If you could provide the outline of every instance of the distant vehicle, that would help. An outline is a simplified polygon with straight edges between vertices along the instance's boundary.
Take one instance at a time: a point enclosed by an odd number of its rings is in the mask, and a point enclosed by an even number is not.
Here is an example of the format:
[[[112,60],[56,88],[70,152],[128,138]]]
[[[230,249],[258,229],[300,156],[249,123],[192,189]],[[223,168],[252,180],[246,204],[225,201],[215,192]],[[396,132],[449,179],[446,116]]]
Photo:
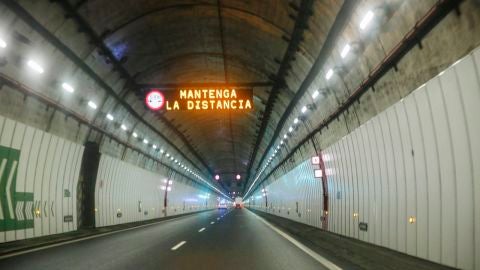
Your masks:
[[[226,203],[222,203],[222,202],[218,204],[217,208],[220,209],[227,209],[227,204]]]
[[[234,202],[235,209],[239,209],[243,208],[243,199],[240,197],[236,197],[235,200],[235,204]]]

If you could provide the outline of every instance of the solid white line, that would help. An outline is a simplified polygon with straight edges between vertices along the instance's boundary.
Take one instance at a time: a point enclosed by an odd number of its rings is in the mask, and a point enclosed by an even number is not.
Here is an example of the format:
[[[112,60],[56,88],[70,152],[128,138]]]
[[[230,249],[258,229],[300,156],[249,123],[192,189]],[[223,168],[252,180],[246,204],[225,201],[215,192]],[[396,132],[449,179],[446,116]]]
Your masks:
[[[173,251],[176,250],[182,246],[187,242],[185,241],[183,241],[179,243],[170,249]]]
[[[300,249],[317,261],[325,267],[331,270],[341,270],[343,269],[339,267],[325,258],[320,255],[306,246],[299,242],[295,239],[289,235],[280,230],[261,217],[252,212],[250,213],[253,213],[256,217],[256,218],[263,222],[266,225],[274,231],[286,239]]]
[[[212,222],[209,224],[214,224],[216,222]]]
[[[193,217],[195,215],[189,215],[185,216],[177,217],[171,219],[158,221],[153,223],[147,224],[115,231],[89,236],[73,240],[62,242],[31,249],[12,253],[0,256],[0,260],[20,255],[34,252],[51,248],[59,246],[67,245],[73,243],[79,242],[91,239],[97,238],[114,234],[131,230],[133,230],[150,226],[157,225],[161,223],[172,221],[180,219],[189,217]]]
[[[202,228],[197,232],[203,232],[205,229],[206,228]]]

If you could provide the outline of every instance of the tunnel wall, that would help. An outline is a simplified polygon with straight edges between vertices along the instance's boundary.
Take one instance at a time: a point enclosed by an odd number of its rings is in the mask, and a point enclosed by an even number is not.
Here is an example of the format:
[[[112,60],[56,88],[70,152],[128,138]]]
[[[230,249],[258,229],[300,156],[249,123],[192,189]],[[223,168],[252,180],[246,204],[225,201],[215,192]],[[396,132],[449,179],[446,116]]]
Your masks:
[[[184,182],[179,178],[174,175],[168,176],[146,170],[121,160],[102,154],[96,183],[95,194],[95,212],[96,226],[99,227],[131,222],[139,221],[203,210],[212,209],[216,206],[216,197],[211,196],[206,206],[205,200],[199,197],[206,193]],[[172,181],[171,188],[167,196],[167,209],[164,208],[165,190],[161,189],[166,186],[166,180]]]
[[[76,217],[76,190],[83,152],[83,146],[77,144],[7,118],[0,116],[0,241],[4,242],[77,230]]]
[[[480,106],[480,50],[477,49],[401,100],[321,152],[326,168],[329,196],[328,231],[450,266],[466,269],[480,269],[480,140]],[[313,168],[308,159],[292,170],[265,186],[267,196],[263,197],[260,186],[251,198],[250,205],[261,210],[321,228],[322,202],[322,180],[313,178]],[[367,231],[359,230],[360,223],[368,223]],[[299,214],[295,211],[299,202]]]

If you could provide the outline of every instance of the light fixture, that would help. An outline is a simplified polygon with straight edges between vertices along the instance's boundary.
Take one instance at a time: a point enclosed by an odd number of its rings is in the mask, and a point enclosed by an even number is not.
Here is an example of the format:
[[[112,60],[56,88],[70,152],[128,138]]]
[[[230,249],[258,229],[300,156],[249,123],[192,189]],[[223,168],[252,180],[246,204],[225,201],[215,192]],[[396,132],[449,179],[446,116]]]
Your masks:
[[[153,149],[157,149],[157,147],[155,144],[153,145],[152,146]]]
[[[416,217],[412,216],[410,216],[408,220],[410,224],[412,224],[416,222]]]
[[[280,142],[281,146],[284,142],[282,139]]]
[[[133,134],[133,137],[137,138],[138,136],[139,135],[135,132],[133,132],[132,136]]]
[[[362,29],[362,30],[366,29],[366,28],[373,18],[374,17],[374,13],[370,10],[369,10],[360,23],[360,29]]]
[[[7,43],[2,39],[0,37],[0,48],[6,48],[7,47]]]
[[[96,108],[97,110],[97,106],[93,101],[89,101],[88,104],[89,107],[95,110]]]
[[[333,72],[334,73],[332,69],[329,69],[326,74],[325,78],[328,80],[333,76]]]
[[[107,114],[106,117],[108,120],[113,121],[114,119],[114,118],[111,114]]]
[[[146,139],[144,139],[143,142],[144,144],[148,144],[150,142]]]
[[[284,134],[283,138],[286,139],[288,138],[287,134]]]
[[[305,106],[304,105],[301,109],[302,114],[303,113],[306,113],[307,111],[307,107]]]
[[[170,155],[168,152],[166,155],[167,159]]]
[[[170,160],[174,160],[174,158],[175,157],[171,156]]]
[[[341,57],[344,58],[347,56],[351,48],[349,44],[346,44],[342,50],[341,53]]]
[[[126,131],[127,129],[127,127],[126,126],[122,124],[121,127],[122,130]]]
[[[314,99],[316,99],[318,97],[319,93],[319,91],[317,90],[313,92],[312,97]]]
[[[354,212],[353,215],[354,218],[358,217],[358,213],[356,212]]]
[[[240,174],[237,174],[236,177],[237,180],[240,180],[241,178]]]
[[[67,83],[62,83],[62,88],[66,91],[70,93],[73,93],[74,92],[74,88],[70,85]]]
[[[171,184],[172,186],[173,182],[171,179],[168,183],[169,183],[170,186]]]
[[[220,178],[221,177],[217,174],[216,176],[215,174],[215,180],[217,180],[217,182]]]
[[[33,70],[40,74],[44,73],[44,70],[42,66],[33,60],[28,60],[27,64],[29,68],[30,67]]]
[[[290,133],[293,132],[293,127],[291,125],[288,130]]]
[[[162,149],[160,149],[160,153],[163,154],[164,152],[164,150]]]
[[[297,119],[296,117],[293,122],[295,124],[297,124],[299,121],[298,117]]]

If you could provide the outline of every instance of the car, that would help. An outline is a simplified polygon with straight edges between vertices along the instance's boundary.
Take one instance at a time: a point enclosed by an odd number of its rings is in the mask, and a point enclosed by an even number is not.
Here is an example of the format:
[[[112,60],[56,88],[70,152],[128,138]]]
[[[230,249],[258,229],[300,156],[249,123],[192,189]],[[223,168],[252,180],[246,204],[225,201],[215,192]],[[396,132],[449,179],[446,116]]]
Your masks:
[[[219,203],[217,207],[219,209],[227,209],[227,205],[224,203]]]
[[[236,203],[238,204],[235,205],[235,209],[241,209],[242,208],[241,204]]]

